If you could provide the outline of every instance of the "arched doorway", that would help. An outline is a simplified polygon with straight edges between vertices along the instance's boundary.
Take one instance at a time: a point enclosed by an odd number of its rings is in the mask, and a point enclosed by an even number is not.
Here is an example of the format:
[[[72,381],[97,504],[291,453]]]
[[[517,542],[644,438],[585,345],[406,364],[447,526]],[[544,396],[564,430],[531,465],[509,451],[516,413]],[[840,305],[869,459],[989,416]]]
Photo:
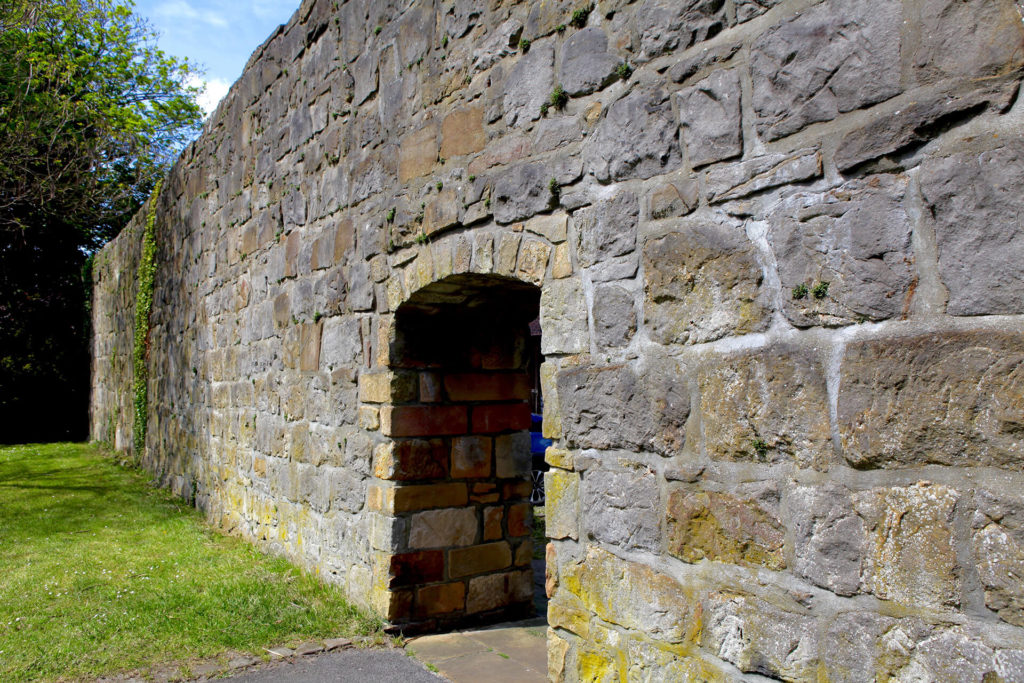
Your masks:
[[[531,437],[531,410],[537,395],[534,349],[539,349],[530,333],[539,311],[540,289],[529,283],[494,275],[460,274],[435,282],[414,293],[396,310],[388,370],[379,381],[386,386],[387,402],[381,410],[381,431],[389,440],[376,451],[373,473],[379,480],[375,502],[384,520],[390,551],[378,555],[377,583],[389,621],[402,627],[427,629],[524,617],[533,613]]]

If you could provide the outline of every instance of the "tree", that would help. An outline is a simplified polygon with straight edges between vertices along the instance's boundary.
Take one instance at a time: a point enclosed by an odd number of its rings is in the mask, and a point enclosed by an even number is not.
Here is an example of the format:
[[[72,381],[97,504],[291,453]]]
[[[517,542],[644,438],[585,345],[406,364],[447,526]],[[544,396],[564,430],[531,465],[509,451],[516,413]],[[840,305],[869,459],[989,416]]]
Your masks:
[[[88,288],[92,274],[85,271],[92,253],[117,234],[143,203],[188,140],[196,134],[201,121],[196,88],[189,85],[196,73],[188,62],[168,56],[156,47],[156,36],[144,20],[133,14],[131,0],[7,0],[0,8],[0,192],[0,442],[85,437],[89,385]]]

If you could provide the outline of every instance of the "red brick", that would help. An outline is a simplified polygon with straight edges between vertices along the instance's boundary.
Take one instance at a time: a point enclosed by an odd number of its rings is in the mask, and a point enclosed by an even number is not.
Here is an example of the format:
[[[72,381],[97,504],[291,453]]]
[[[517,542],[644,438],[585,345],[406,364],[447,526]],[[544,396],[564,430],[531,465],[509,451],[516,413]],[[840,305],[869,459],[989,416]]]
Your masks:
[[[421,617],[450,613],[463,610],[465,606],[466,591],[464,583],[458,582],[424,587],[418,590],[416,596],[416,616]]]
[[[473,406],[472,410],[472,433],[494,433],[512,430],[524,430],[529,429],[531,420],[529,405],[524,403]]]
[[[395,437],[428,436],[438,436],[462,434],[467,433],[467,408],[463,406],[387,406],[382,411],[382,430],[385,435]],[[527,414],[527,427],[529,418]]]
[[[449,448],[445,440],[441,439],[422,440],[418,439],[403,439],[386,446],[377,448],[375,453],[374,468],[374,475],[380,479],[398,481],[434,479],[445,479],[448,475]]]
[[[433,550],[393,555],[390,559],[390,587],[407,586],[442,581],[444,564],[443,552],[439,550]]]
[[[444,383],[449,399],[453,401],[494,401],[527,400],[530,396],[530,388],[527,376],[522,373],[459,373],[445,376]]]

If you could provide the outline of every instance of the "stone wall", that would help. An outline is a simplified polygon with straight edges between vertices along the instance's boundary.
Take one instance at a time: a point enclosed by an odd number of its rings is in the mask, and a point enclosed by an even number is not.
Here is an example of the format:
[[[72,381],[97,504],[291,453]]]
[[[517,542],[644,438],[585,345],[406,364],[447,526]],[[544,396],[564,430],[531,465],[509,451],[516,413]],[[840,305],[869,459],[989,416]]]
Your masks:
[[[1024,232],[1024,105],[1017,100],[1024,58],[1021,4],[1010,0],[626,0],[518,2],[391,2],[310,0],[255,53],[242,77],[171,174],[158,204],[158,267],[149,341],[149,422],[142,462],[166,484],[195,501],[217,525],[304,565],[396,623],[423,627],[514,612],[523,602],[523,459],[519,344],[529,293],[539,289],[545,434],[552,438],[547,506],[550,676],[557,680],[1024,680]],[[141,222],[102,254],[96,277],[93,435],[129,450],[133,284]],[[469,374],[482,394],[463,394]]]

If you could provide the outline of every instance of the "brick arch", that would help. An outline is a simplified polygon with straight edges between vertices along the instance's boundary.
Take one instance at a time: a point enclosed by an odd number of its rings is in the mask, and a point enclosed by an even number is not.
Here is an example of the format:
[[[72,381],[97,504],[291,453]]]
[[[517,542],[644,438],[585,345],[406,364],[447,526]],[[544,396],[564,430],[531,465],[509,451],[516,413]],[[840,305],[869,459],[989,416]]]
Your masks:
[[[391,623],[408,628],[427,628],[524,616],[532,611],[533,595],[530,488],[530,394],[535,388],[527,371],[531,322],[539,317],[540,289],[536,285],[507,276],[465,273],[444,277],[412,292],[395,312],[389,367],[378,379],[387,401],[381,409],[381,430],[387,441],[377,448],[370,505],[388,537],[375,562],[376,603]]]

